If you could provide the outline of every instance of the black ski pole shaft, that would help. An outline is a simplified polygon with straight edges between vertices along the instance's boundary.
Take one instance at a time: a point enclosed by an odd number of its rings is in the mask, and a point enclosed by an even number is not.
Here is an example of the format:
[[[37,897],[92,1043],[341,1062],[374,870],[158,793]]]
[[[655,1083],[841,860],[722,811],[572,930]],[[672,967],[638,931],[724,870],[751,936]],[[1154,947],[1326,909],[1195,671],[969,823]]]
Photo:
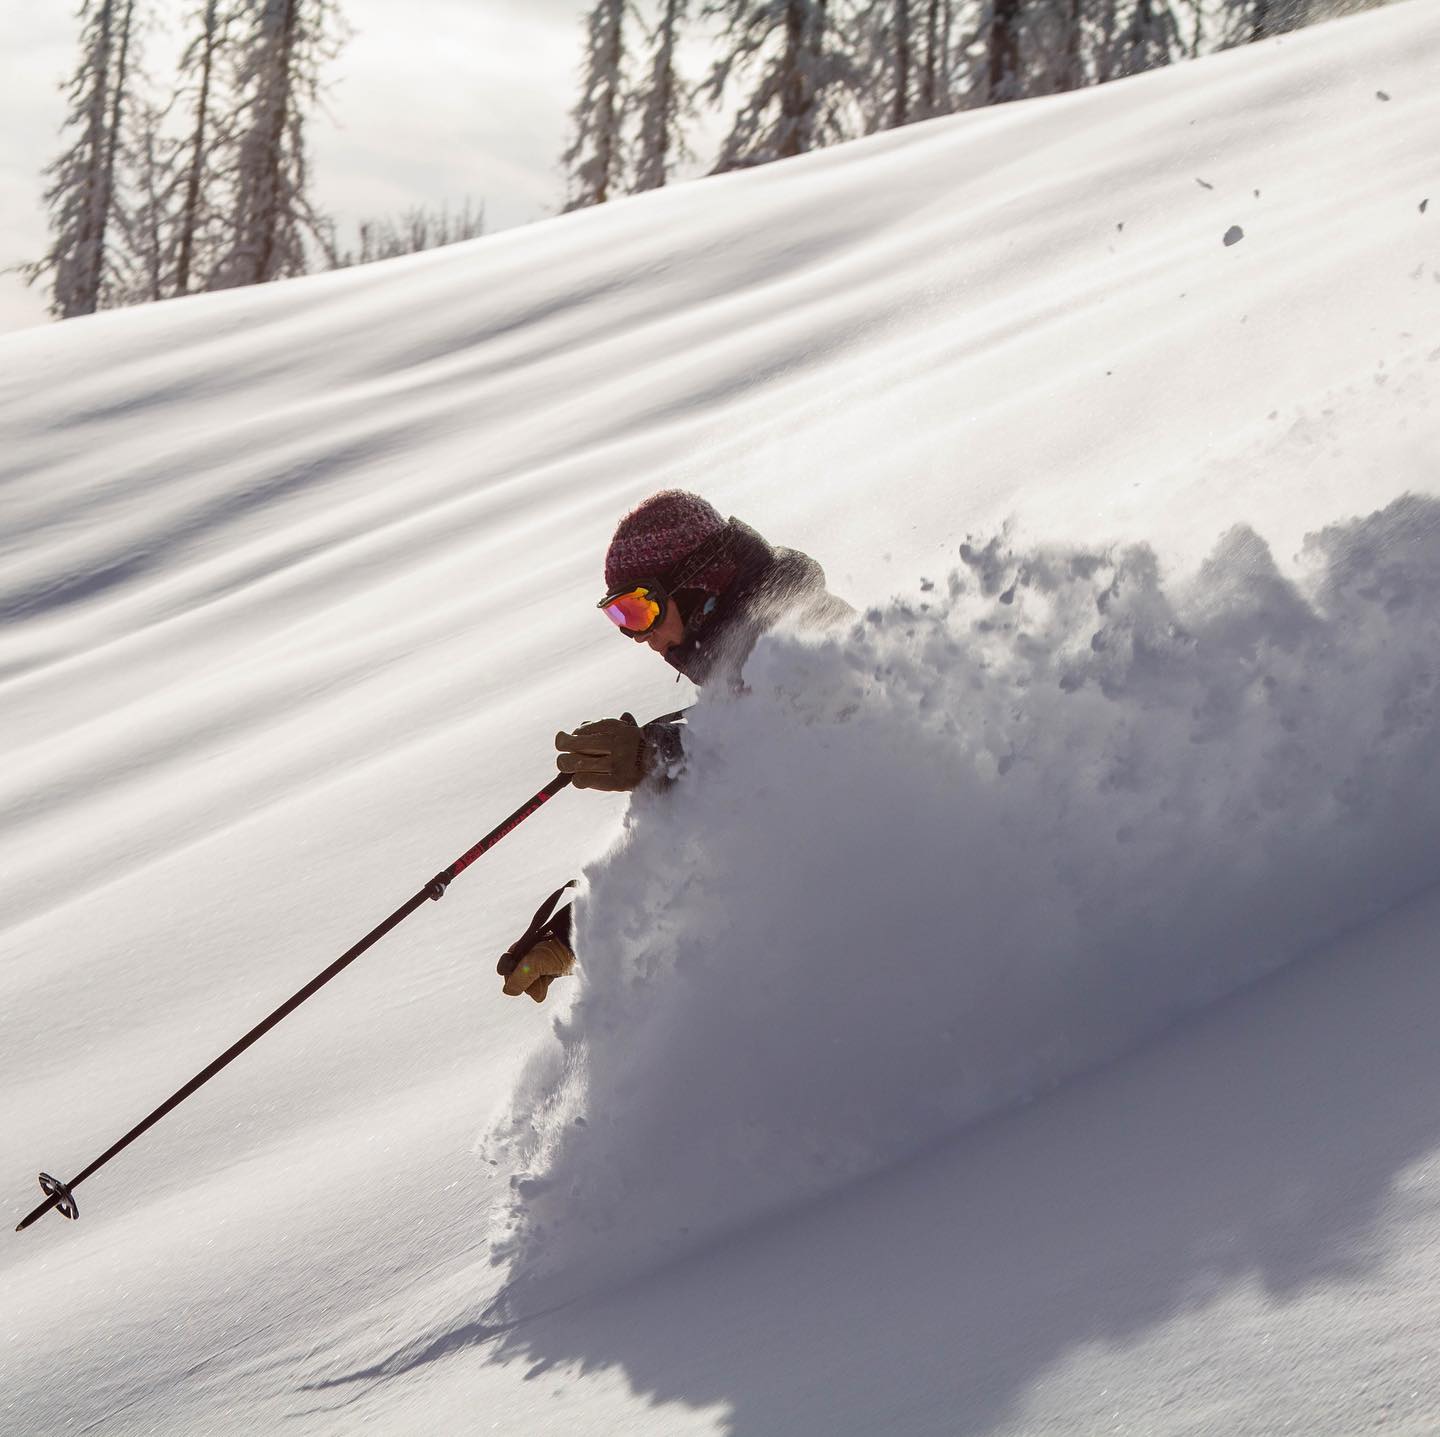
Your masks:
[[[54,1207],[70,1220],[79,1217],[72,1190],[185,1100],[425,902],[442,898],[451,881],[574,780],[571,774],[560,774],[375,928],[255,1026],[161,1104],[69,1182],[62,1182],[42,1172],[38,1181],[47,1198],[17,1225],[16,1232],[22,1231]]]

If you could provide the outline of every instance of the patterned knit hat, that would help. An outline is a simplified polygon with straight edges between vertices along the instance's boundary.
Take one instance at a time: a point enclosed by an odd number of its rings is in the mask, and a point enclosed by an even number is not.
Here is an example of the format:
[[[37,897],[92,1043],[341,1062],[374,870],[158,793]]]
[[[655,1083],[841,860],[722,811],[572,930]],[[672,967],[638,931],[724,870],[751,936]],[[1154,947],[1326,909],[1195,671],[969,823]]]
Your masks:
[[[725,520],[714,507],[698,495],[682,490],[664,490],[652,496],[620,520],[606,554],[605,581],[609,593],[642,581],[663,579],[690,555],[728,528]],[[722,593],[737,572],[733,558],[723,554],[692,581],[693,587]]]

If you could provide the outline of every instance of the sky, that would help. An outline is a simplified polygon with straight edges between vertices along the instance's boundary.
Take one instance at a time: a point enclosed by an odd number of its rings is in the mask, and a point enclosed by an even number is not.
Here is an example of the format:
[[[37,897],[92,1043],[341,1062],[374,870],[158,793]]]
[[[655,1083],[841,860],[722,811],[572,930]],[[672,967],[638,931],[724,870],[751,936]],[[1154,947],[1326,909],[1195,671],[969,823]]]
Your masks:
[[[329,72],[328,114],[317,117],[310,130],[318,199],[349,235],[358,219],[398,213],[414,205],[484,203],[489,230],[508,228],[556,211],[564,188],[558,163],[579,65],[583,0],[414,0],[404,8],[389,0],[343,0],[342,10],[353,34]],[[0,22],[7,37],[7,81],[0,89],[0,271],[42,254],[47,238],[43,169],[59,151],[65,99],[60,89],[76,60],[77,6],[57,0],[0,0]],[[0,274],[0,332],[46,322],[44,295],[12,274]],[[157,75],[168,70],[179,18],[191,7],[179,0],[158,0],[159,31],[148,50]]]

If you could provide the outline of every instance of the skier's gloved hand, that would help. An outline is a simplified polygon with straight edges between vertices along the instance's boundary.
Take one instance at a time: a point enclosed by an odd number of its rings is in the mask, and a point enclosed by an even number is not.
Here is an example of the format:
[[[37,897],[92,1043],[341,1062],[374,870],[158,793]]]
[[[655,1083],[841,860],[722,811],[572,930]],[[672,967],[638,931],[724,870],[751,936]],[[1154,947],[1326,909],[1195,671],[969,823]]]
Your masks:
[[[555,977],[569,975],[574,969],[575,955],[560,937],[550,933],[525,950],[519,944],[503,955],[497,964],[497,972],[504,978],[503,991],[508,997],[527,993],[536,1003],[545,1001],[551,983]]]
[[[574,733],[562,732],[556,734],[558,772],[574,775],[574,787],[608,791],[632,791],[646,777],[650,767],[648,747],[644,734],[631,714],[620,717],[582,724]]]

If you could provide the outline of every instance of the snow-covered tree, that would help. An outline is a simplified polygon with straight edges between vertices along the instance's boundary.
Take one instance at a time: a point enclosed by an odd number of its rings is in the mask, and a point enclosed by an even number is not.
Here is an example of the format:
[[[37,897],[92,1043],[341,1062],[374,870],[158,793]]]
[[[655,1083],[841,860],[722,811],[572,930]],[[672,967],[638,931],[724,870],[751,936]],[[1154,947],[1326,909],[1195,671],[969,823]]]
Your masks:
[[[663,187],[676,164],[691,158],[684,128],[695,112],[691,91],[677,70],[676,53],[682,30],[688,18],[690,0],[663,0],[650,37],[650,60],[644,84],[634,100],[639,116],[633,189],[637,192]]]
[[[625,148],[623,134],[627,105],[625,27],[627,0],[597,0],[586,16],[586,50],[580,99],[572,113],[573,137],[562,158],[569,184],[567,211],[605,202],[623,187],[625,171]]]
[[[51,314],[64,317],[93,313],[109,301],[114,275],[109,248],[117,206],[117,171],[122,131],[132,99],[136,0],[83,0],[81,11],[81,59],[67,88],[70,103],[65,128],[79,131],[74,142],[46,171],[52,182],[44,195],[51,215],[52,244],[44,258],[20,269],[28,282],[51,276]]]
[[[240,36],[238,41],[233,126],[236,139],[223,176],[233,196],[227,249],[209,283],[213,289],[241,286],[302,274],[310,267],[308,240],[326,247],[331,230],[312,202],[304,131],[309,112],[319,104],[321,68],[339,50],[338,11],[334,0],[240,0]]]

